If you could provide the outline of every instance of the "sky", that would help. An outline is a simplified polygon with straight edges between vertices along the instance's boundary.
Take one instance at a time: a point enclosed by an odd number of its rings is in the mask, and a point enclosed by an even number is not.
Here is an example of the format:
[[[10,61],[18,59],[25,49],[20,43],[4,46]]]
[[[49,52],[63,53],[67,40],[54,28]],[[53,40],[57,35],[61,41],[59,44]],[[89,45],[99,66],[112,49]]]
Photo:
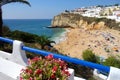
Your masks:
[[[3,15],[3,19],[51,19],[56,15],[57,15],[66,10],[72,10],[76,8],[84,7],[89,6],[101,5],[105,5],[120,4],[120,0],[28,0],[29,3],[30,1],[31,7],[28,6],[28,5],[20,3],[13,3],[7,4],[3,6],[2,5]]]

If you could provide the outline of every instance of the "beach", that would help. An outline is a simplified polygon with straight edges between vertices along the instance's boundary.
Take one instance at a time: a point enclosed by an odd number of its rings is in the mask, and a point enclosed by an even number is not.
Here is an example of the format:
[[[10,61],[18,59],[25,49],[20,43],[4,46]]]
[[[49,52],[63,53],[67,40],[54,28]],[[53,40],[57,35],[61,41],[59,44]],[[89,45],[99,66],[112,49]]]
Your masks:
[[[55,41],[55,43],[51,43],[52,46],[56,45],[54,44],[59,44],[61,42],[66,40],[66,38],[67,30],[65,30],[60,32],[56,35],[55,33],[54,37],[53,35],[50,40]]]
[[[71,29],[72,28],[67,28],[67,33],[65,35],[65,39],[62,41],[61,41],[55,45],[54,44],[54,49],[55,47],[58,51],[59,50],[60,53],[65,54],[69,56],[82,59],[82,55],[83,51],[86,51],[84,50],[89,49],[93,51],[96,55],[101,57],[106,58],[109,56],[114,55],[114,56],[119,55],[120,55],[120,32],[116,30],[111,29],[107,29],[93,30],[87,30],[79,28]]]

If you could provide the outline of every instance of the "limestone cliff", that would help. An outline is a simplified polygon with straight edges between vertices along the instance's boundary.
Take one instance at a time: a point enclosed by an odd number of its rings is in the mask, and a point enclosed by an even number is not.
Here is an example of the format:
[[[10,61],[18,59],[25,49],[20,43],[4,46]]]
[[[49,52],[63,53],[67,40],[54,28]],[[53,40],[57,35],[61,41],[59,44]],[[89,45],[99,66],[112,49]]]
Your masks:
[[[111,21],[104,18],[96,18],[90,17],[92,18],[88,17],[84,17],[78,14],[68,13],[62,13],[58,15],[53,18],[51,26],[54,27],[66,27],[77,28],[92,29],[98,29],[105,28],[107,26],[111,25],[110,26],[112,25],[110,23],[114,21],[111,20]],[[109,25],[108,24],[109,22]]]

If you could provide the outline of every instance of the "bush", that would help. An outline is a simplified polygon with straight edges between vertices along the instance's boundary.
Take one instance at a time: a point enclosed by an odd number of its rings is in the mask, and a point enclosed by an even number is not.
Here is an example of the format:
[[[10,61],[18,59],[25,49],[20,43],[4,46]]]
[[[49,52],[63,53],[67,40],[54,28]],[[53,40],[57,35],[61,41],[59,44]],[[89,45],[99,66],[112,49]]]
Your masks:
[[[93,77],[93,70],[90,68],[76,64],[67,62],[69,63],[67,63],[68,65],[68,67],[74,69],[75,73],[75,76],[85,78],[85,79],[90,80],[88,79]]]
[[[13,37],[11,38],[19,40],[29,43],[34,43],[35,42],[35,38],[38,37],[37,35],[28,33],[26,32],[24,32],[16,30],[17,31],[12,31],[10,37]]]
[[[84,60],[92,62],[97,63],[99,62],[97,58],[93,52],[91,52],[93,51],[88,49],[84,51],[82,56]]]
[[[25,32],[17,30],[13,31],[10,30],[8,26],[3,26],[3,36],[6,37],[10,38],[14,40],[18,40],[23,41],[25,45],[35,48],[42,49],[53,52],[58,52],[56,49],[51,46],[51,43],[55,43],[55,42],[50,40],[47,36],[43,35],[44,36],[38,36],[38,35]],[[11,46],[8,44],[4,44],[5,47],[1,46],[3,47],[0,47],[0,51],[1,50],[8,52],[12,52],[12,46]],[[33,54],[27,52],[27,56],[31,58],[37,55]]]
[[[120,59],[116,58],[118,57],[111,56],[109,57],[105,60],[106,61],[102,63],[107,66],[111,66],[115,67],[120,68]]]
[[[9,36],[11,31],[8,26],[4,25],[2,30],[3,32],[3,36]]]

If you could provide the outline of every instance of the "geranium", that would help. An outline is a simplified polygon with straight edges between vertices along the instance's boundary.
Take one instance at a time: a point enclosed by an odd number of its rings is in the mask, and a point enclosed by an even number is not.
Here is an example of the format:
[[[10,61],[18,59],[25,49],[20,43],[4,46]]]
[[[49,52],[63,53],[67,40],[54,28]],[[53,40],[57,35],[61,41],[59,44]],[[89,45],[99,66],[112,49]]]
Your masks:
[[[67,80],[70,75],[70,73],[68,71],[67,64],[63,61],[61,59],[57,59],[53,58],[53,55],[51,54],[47,56],[44,58],[38,57],[32,58],[34,59],[29,59],[28,62],[29,65],[24,69],[21,70],[20,76],[20,80]]]

